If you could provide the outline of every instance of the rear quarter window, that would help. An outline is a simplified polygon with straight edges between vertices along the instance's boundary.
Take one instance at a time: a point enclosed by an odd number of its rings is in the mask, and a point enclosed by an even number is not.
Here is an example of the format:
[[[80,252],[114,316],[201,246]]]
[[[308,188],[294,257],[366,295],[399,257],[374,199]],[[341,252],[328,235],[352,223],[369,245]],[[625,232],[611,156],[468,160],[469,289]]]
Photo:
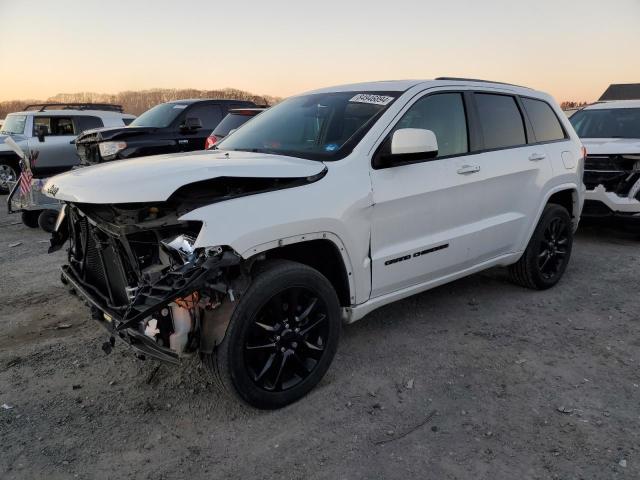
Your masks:
[[[526,137],[523,119],[514,97],[508,95],[477,93],[474,95],[477,107],[478,115],[484,138],[484,149],[494,149],[525,145],[526,143]]]
[[[76,127],[76,131],[78,134],[90,129],[99,128],[104,126],[102,119],[98,117],[94,116],[75,116]]]
[[[565,139],[566,135],[556,115],[551,107],[545,101],[528,98],[521,98],[522,102],[532,126],[537,142],[545,142]]]

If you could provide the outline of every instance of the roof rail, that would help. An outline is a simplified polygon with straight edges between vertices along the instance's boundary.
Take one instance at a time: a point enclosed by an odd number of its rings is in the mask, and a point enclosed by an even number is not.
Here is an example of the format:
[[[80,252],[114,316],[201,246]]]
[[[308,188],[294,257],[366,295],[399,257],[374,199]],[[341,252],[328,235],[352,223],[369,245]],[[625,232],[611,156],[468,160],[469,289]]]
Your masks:
[[[119,113],[123,113],[123,107],[120,105],[104,103],[44,103],[40,104],[32,104],[25,107],[23,111],[28,111],[32,110],[42,112],[46,110],[66,110],[70,109],[77,110],[97,110],[118,112]]]
[[[491,83],[512,86],[531,89],[529,87],[523,86],[515,84],[504,82],[495,81],[469,78],[451,77],[438,77],[434,79],[436,80],[459,81],[477,82],[482,83]]]

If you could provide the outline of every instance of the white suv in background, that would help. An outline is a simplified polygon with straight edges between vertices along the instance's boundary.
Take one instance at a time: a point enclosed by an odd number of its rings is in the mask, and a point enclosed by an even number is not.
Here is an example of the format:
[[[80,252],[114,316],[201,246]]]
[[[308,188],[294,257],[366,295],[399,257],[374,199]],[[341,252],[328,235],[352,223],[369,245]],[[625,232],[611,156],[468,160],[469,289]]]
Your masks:
[[[123,126],[128,125],[136,116],[123,113],[122,106],[109,104],[77,103],[47,103],[26,106],[24,111],[8,114],[0,130],[0,194],[8,193],[12,182],[15,182],[20,174],[19,158],[13,150],[5,144],[5,139],[10,136],[25,152],[39,151],[38,160],[33,168],[34,177],[44,178],[70,169],[80,163],[73,140],[83,131],[93,128]]]
[[[519,86],[467,79],[443,78],[426,81],[390,81],[339,86],[294,96],[260,114],[217,145],[215,150],[136,159],[78,170],[51,178],[44,191],[66,203],[52,240],[52,251],[69,242],[68,265],[63,266],[63,280],[92,306],[92,316],[112,333],[104,348],[108,352],[118,336],[143,355],[175,363],[185,354],[198,352],[220,386],[259,408],[279,408],[300,398],[321,380],[336,353],[342,323],[354,322],[378,307],[493,266],[509,266],[514,281],[528,288],[545,289],[557,284],[567,267],[582,206],[582,144],[563,113],[549,95]]]
[[[604,101],[585,107],[574,114],[570,120],[587,150],[585,165],[584,182],[586,186],[584,216],[601,217],[612,217],[626,221],[640,221],[640,100]]]

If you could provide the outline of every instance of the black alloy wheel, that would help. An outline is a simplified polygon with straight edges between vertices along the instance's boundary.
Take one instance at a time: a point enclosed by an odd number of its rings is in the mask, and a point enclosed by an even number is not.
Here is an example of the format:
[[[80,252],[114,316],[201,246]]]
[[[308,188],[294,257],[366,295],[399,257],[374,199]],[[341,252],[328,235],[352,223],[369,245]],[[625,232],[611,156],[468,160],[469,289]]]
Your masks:
[[[563,206],[551,203],[546,205],[539,221],[525,251],[517,263],[509,267],[509,272],[512,280],[516,283],[530,289],[546,289],[555,285],[562,277],[567,267],[571,255],[573,238],[573,225],[568,211]]]
[[[257,312],[249,329],[244,349],[245,364],[256,385],[268,392],[279,392],[293,388],[309,377],[318,364],[324,353],[329,334],[329,327],[327,307],[315,292],[301,286],[291,286],[277,293]]]
[[[554,278],[559,272],[565,261],[565,259],[568,254],[569,236],[570,226],[559,217],[554,217],[547,226],[539,243],[538,266],[543,277],[548,280]]]
[[[251,284],[240,298],[236,300],[224,337],[211,353],[202,352],[201,357],[221,391],[235,395],[253,407],[265,409],[281,408],[300,399],[318,384],[328,369],[337,350],[342,322],[338,297],[330,281],[316,270],[303,264],[286,260],[267,260],[254,267]]]

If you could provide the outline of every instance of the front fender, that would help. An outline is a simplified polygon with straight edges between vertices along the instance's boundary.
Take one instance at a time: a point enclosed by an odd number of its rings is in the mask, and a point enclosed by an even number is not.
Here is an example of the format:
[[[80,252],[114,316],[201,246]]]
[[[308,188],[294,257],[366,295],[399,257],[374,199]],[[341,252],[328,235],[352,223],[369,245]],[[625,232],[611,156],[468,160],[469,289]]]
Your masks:
[[[367,300],[370,292],[370,277],[368,257],[370,231],[371,197],[364,188],[358,195],[357,189],[352,189],[340,197],[334,192],[328,192],[322,182],[294,188],[242,197],[201,207],[182,216],[180,220],[201,221],[203,225],[195,244],[196,248],[214,246],[229,246],[245,259],[267,250],[294,243],[320,239],[331,240],[341,253],[349,278],[352,302],[356,304]]]

